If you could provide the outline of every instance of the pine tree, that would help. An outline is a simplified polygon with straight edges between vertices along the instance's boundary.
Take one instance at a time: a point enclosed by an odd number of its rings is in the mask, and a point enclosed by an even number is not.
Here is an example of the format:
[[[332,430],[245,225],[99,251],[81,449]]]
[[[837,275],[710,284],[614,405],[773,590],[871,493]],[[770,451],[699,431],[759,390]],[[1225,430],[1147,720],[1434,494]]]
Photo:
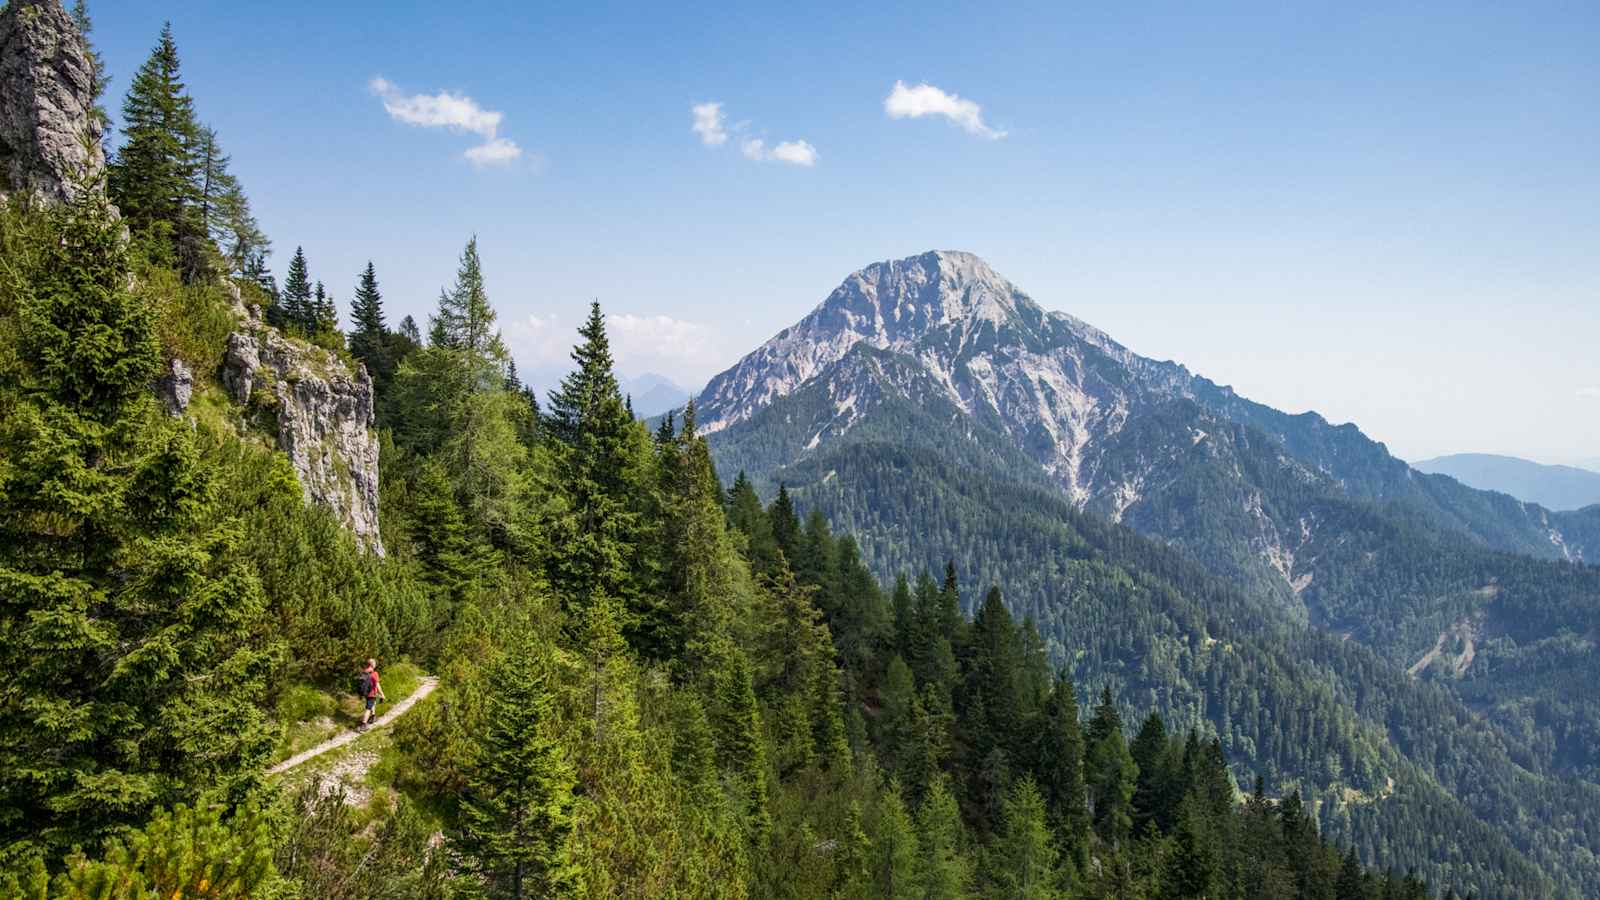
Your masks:
[[[712,675],[710,687],[713,693],[712,723],[716,739],[719,768],[735,778],[746,793],[746,818],[751,845],[759,845],[764,841],[771,824],[767,808],[767,763],[762,735],[762,718],[755,694],[748,663],[743,651],[725,644],[718,653],[720,660]]]
[[[1044,801],[1031,777],[1017,780],[1005,799],[1000,830],[985,860],[991,891],[986,895],[1007,900],[1049,900],[1058,896],[1057,850],[1047,822]]]
[[[178,264],[187,276],[197,275],[202,265],[201,253],[205,224],[200,214],[196,187],[200,164],[197,152],[202,134],[180,72],[180,62],[169,22],[165,24],[155,48],[133,79],[123,105],[124,141],[110,169],[110,193],[130,229],[139,232],[154,229],[175,254]]]
[[[311,307],[312,311],[311,324],[309,331],[313,334],[333,334],[337,329],[337,317],[336,306],[331,295],[327,293],[323,283],[319,280],[315,285]]]
[[[1365,878],[1353,846],[1344,855],[1335,889],[1336,900],[1368,900]]]
[[[0,570],[0,664],[8,699],[0,705],[0,857],[32,848],[54,855],[74,844],[93,845],[106,833],[147,818],[153,808],[191,797],[201,785],[217,787],[233,803],[253,786],[274,743],[258,706],[267,672],[275,663],[276,645],[260,638],[265,606],[259,583],[238,555],[239,529],[218,505],[214,471],[203,461],[192,429],[160,413],[148,386],[162,365],[151,302],[133,294],[122,230],[97,191],[84,191],[72,205],[50,210],[38,252],[12,259],[0,306],[13,309],[20,349],[11,378],[0,390]]]
[[[523,897],[577,897],[583,894],[582,871],[575,858],[574,772],[555,731],[554,702],[544,660],[525,638],[493,669],[488,721],[467,788],[460,799],[461,825],[453,840],[464,861],[501,894],[519,900]]]
[[[1144,720],[1130,747],[1130,754],[1139,768],[1132,803],[1132,827],[1134,835],[1142,835],[1153,826],[1163,831],[1170,830],[1175,820],[1176,809],[1168,805],[1171,776],[1167,769],[1168,738],[1163,720],[1158,713],[1152,712]]]

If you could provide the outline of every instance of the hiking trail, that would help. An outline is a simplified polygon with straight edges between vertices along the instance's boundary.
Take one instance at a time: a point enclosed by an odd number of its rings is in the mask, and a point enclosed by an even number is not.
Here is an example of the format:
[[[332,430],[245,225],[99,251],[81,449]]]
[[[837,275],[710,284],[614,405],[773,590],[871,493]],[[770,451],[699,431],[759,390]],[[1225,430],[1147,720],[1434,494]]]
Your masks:
[[[345,732],[276,764],[267,770],[268,777],[289,771],[318,756],[356,741],[367,732],[353,731]],[[421,679],[413,692],[375,720],[369,727],[369,731],[385,727],[408,711],[417,702],[432,693],[438,682],[437,676],[426,676]]]

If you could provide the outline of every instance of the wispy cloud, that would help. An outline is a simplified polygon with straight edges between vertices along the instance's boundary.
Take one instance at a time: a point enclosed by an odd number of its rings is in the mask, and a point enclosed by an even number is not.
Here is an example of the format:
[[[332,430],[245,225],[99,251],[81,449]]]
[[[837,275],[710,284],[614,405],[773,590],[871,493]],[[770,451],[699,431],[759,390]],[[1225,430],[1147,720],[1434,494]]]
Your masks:
[[[705,146],[719,146],[727,142],[728,136],[725,126],[725,116],[722,110],[722,104],[718,102],[708,102],[692,105],[693,120],[692,131],[698,135]]]
[[[1587,399],[1600,399],[1600,386],[1592,386],[1580,388],[1576,391],[1578,398]]]
[[[504,165],[522,156],[523,151],[514,141],[497,135],[504,118],[503,113],[485,109],[470,97],[444,90],[436,94],[406,94],[385,78],[377,76],[369,80],[368,87],[382,102],[385,110],[394,120],[413,126],[428,128],[443,128],[460,133],[473,134],[483,139],[483,143],[468,149],[462,155],[475,166]]]
[[[625,313],[608,313],[606,317],[607,332],[619,369],[636,372],[653,371],[665,374],[682,384],[703,380],[726,364],[726,341],[709,325],[662,315],[636,315]],[[576,333],[581,321],[563,321],[559,316],[527,316],[507,322],[506,337],[519,361],[533,371],[544,370],[566,371],[570,366],[570,350],[580,339]]]
[[[801,140],[783,142],[769,148],[763,139],[750,138],[741,142],[741,152],[746,158],[757,161],[773,161],[808,167],[815,166],[818,155],[816,148],[807,141]]]
[[[910,88],[898,79],[884,102],[885,113],[892,119],[943,116],[969,133],[992,140],[1004,138],[1008,132],[991,128],[983,120],[981,107],[975,102],[947,92],[925,82]]]
[[[802,139],[783,141],[770,146],[764,138],[746,136],[739,141],[740,152],[745,158],[755,161],[781,162],[806,167],[815,166],[819,153],[815,146]],[[691,105],[693,123],[691,129],[706,147],[716,147],[725,144],[732,133],[744,133],[749,127],[748,121],[740,121],[729,128],[721,102],[707,102]]]

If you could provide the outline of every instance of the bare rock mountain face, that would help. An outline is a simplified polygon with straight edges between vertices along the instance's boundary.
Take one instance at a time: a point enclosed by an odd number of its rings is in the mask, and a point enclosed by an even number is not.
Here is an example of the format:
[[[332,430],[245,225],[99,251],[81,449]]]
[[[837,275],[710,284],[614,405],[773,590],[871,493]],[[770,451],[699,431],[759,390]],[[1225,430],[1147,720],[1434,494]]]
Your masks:
[[[234,294],[242,329],[230,334],[220,379],[235,402],[266,414],[262,419],[275,423],[276,442],[292,463],[306,500],[328,508],[367,548],[381,556],[384,552],[379,529],[379,443],[374,432],[375,398],[372,380],[363,366],[354,373],[330,351],[289,340],[263,322],[254,308],[246,309]]]
[[[95,72],[75,24],[57,0],[11,0],[0,12],[0,193],[27,192],[52,202],[70,199],[81,172],[98,170],[104,164],[100,122],[94,114]]]

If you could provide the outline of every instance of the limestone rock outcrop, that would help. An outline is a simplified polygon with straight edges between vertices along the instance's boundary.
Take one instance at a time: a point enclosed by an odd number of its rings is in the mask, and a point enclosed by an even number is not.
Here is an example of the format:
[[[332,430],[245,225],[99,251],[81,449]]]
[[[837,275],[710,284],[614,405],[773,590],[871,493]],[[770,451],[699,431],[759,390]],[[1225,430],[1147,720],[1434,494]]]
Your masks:
[[[25,192],[52,202],[70,200],[81,172],[98,170],[104,163],[100,118],[94,114],[95,69],[74,21],[58,0],[10,0],[0,12],[0,193]]]
[[[366,547],[381,556],[384,552],[378,524],[378,440],[372,429],[375,412],[373,382],[363,366],[352,375],[347,366],[328,350],[289,340],[270,327],[249,324],[260,321],[253,316],[242,324],[250,329],[230,334],[221,373],[223,384],[235,402],[270,412],[275,419],[277,444],[293,465],[307,501],[329,508]]]
[[[181,359],[174,358],[169,361],[168,370],[157,382],[156,387],[157,393],[169,415],[180,416],[186,411],[192,396],[194,383],[192,371]]]

